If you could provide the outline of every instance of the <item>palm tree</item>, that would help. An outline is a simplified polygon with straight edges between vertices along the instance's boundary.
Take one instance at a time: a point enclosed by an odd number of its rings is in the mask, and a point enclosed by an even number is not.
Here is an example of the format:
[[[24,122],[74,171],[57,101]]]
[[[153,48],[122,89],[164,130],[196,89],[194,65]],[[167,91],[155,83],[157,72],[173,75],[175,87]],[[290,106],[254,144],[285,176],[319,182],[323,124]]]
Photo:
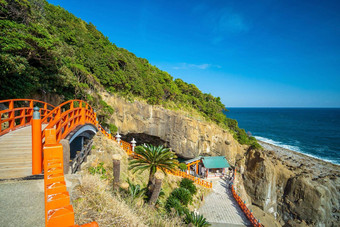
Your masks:
[[[139,146],[135,148],[136,159],[130,161],[129,165],[129,169],[133,169],[135,173],[138,171],[142,172],[149,169],[149,179],[147,187],[149,191],[148,194],[150,196],[152,192],[153,188],[154,176],[157,170],[158,169],[162,171],[166,174],[166,170],[170,171],[175,169],[178,165],[177,157],[174,152],[170,151],[169,149],[162,146],[145,145],[143,146]]]

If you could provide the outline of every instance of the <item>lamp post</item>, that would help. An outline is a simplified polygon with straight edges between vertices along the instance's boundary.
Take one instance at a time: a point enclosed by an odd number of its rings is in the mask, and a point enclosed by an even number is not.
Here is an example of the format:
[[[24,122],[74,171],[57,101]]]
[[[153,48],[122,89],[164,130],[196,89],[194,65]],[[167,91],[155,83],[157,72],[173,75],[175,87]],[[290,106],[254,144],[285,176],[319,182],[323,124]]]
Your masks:
[[[120,146],[120,142],[121,138],[120,140],[121,136],[121,134],[120,136],[118,131],[115,137],[116,139],[116,140]]]
[[[134,138],[133,139],[131,142],[132,148],[133,153],[136,145],[136,142]]]

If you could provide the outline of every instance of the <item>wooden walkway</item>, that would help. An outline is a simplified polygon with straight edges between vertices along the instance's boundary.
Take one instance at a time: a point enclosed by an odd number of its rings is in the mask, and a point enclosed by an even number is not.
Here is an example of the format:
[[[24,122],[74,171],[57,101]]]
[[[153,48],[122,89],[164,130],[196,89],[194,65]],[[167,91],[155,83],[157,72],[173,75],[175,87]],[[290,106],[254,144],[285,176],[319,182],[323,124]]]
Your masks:
[[[251,226],[251,224],[242,211],[238,205],[233,197],[231,190],[227,186],[227,184],[225,180],[220,179],[213,182],[213,191],[209,195],[205,197],[204,205],[199,208],[199,214],[203,214],[203,215],[212,225],[212,227],[218,227],[222,226],[226,227],[241,226]]]
[[[15,130],[0,137],[0,179],[20,178],[32,175],[32,146],[31,129],[31,125],[23,128]]]

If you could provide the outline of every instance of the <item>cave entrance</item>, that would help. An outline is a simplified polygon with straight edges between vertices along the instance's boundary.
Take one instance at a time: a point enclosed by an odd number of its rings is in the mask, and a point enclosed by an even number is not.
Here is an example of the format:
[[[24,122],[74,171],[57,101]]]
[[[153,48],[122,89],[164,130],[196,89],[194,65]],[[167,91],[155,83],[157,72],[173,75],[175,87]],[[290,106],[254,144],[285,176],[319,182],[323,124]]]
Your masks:
[[[136,144],[137,146],[145,144],[151,144],[155,146],[159,146],[162,145],[165,147],[170,147],[169,143],[167,141],[163,140],[159,137],[146,134],[142,133],[129,133],[127,134],[121,134],[121,139],[127,142],[131,143],[131,142],[133,138],[136,140]]]

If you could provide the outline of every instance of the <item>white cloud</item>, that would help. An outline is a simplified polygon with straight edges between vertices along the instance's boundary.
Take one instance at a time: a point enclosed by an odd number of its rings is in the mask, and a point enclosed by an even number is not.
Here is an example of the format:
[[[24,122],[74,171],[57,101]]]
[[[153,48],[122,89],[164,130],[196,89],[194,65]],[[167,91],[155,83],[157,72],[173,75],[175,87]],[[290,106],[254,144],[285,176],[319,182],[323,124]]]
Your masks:
[[[204,70],[210,68],[220,68],[222,67],[218,65],[206,64],[207,63],[203,64],[191,64],[185,63],[181,63],[177,65],[172,68],[177,70],[180,69],[200,69]]]

